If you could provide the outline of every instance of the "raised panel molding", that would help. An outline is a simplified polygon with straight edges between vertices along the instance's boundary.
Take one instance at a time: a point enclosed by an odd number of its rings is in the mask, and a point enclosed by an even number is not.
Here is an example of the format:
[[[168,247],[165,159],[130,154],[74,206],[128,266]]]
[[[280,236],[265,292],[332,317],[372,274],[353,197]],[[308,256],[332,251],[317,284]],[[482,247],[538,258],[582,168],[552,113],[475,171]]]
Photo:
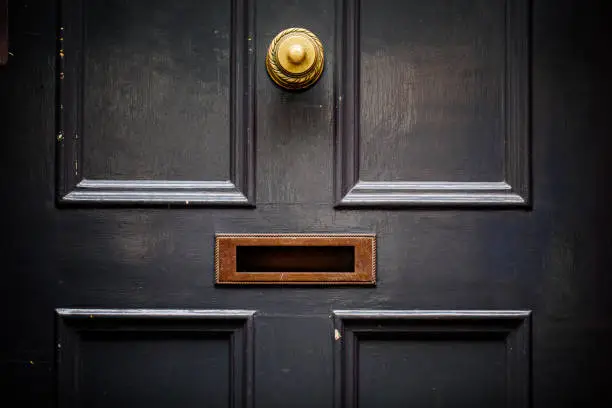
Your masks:
[[[80,379],[80,369],[83,357],[81,353],[84,336],[100,333],[111,337],[123,334],[140,334],[148,338],[158,334],[201,335],[214,337],[223,336],[229,342],[230,354],[228,406],[234,407],[249,408],[253,406],[253,321],[254,311],[244,310],[176,310],[154,309],[56,309],[56,377],[58,404],[60,408],[78,406],[81,398],[82,386]]]
[[[529,67],[529,0],[506,0],[506,41],[504,99],[505,160],[504,167],[505,179],[482,182],[458,182],[438,181],[432,182],[406,181],[365,181],[360,179],[360,156],[359,151],[360,125],[360,0],[337,0],[336,41],[337,54],[335,72],[335,184],[334,191],[336,207],[379,206],[449,206],[477,205],[492,206],[530,206],[530,182]]]
[[[56,153],[56,195],[58,204],[139,204],[150,205],[169,204],[187,206],[194,205],[253,206],[255,193],[254,115],[255,99],[254,91],[255,57],[250,45],[254,36],[254,0],[232,0],[230,54],[230,180],[199,180],[181,181],[159,180],[93,180],[84,178],[82,173],[83,163],[82,142],[88,137],[83,132],[83,72],[85,39],[84,22],[84,11],[88,0],[61,0],[57,47],[57,62]]]
[[[403,341],[402,335],[428,340],[428,335],[435,335],[437,340],[452,339],[463,334],[474,340],[498,338],[505,343],[505,386],[506,408],[528,408],[530,404],[531,377],[530,372],[530,352],[531,342],[530,311],[419,311],[337,310],[332,313],[335,331],[334,356],[334,368],[335,408],[357,408],[359,398],[359,370],[357,365],[359,360],[359,341],[365,337],[369,339],[385,337],[394,341]]]

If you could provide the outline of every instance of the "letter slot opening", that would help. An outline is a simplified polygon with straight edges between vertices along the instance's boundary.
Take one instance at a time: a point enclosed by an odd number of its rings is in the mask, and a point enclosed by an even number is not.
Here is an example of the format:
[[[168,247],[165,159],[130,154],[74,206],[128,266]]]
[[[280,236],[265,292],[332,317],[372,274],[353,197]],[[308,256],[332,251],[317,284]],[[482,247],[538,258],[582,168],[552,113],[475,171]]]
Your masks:
[[[323,273],[330,272],[355,272],[355,246],[236,246],[236,263],[238,272],[277,272],[296,273],[319,272]]]

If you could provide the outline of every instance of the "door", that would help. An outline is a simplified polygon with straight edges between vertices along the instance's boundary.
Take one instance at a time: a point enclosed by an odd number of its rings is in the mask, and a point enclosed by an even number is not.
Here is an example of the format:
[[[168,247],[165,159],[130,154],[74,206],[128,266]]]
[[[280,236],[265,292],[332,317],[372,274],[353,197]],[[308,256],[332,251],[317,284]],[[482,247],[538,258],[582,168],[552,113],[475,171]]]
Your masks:
[[[2,153],[2,294],[1,379],[3,400],[29,407],[323,407],[604,407],[612,404],[608,366],[612,358],[611,246],[607,183],[612,158],[607,143],[611,84],[605,62],[609,11],[602,3],[571,0],[409,0],[218,0],[10,0],[9,8],[8,61],[0,68]],[[215,243],[220,234],[295,236],[333,241],[340,235],[376,238],[370,254],[372,281],[330,283],[324,270],[312,282],[224,283],[216,276]],[[314,54],[291,43],[283,53],[269,46],[287,28],[305,28],[319,40],[322,74],[305,89],[286,89],[269,75],[266,58],[284,58],[296,66]],[[253,269],[269,248],[247,252]],[[336,251],[327,258],[344,273]],[[315,252],[303,252],[295,270]],[[272,261],[285,259],[272,251]]]

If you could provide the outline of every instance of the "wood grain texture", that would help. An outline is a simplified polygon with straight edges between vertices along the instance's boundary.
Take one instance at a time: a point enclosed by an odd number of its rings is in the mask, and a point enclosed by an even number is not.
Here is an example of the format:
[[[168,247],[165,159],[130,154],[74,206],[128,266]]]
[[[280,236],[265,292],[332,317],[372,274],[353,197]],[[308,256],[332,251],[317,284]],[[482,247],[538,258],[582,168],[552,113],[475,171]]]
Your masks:
[[[333,78],[335,54],[334,33],[334,3],[327,0],[298,0],[289,2],[285,0],[257,1],[256,23],[258,35],[256,45],[259,62],[256,67],[257,77],[257,129],[258,185],[257,202],[264,204],[317,202],[331,204],[332,200],[333,108]],[[264,61],[267,49],[273,38],[281,31],[290,27],[303,27],[313,32],[320,40],[325,51],[325,65],[323,74],[314,86],[302,92],[288,92],[280,88],[269,78]]]
[[[529,311],[430,311],[346,310],[333,312],[335,323],[335,355],[334,360],[335,408],[345,408],[378,406],[397,407],[413,404],[421,406],[451,401],[460,406],[485,406],[492,405],[516,408],[529,408],[531,403],[530,352],[531,340]],[[432,368],[441,363],[441,368]],[[411,384],[420,384],[413,389]]]
[[[87,139],[83,146],[83,173],[87,179],[140,180],[229,180],[230,140],[230,85],[231,1],[207,1],[204,14],[202,2],[187,0],[174,4],[162,1],[129,1],[111,0],[102,2],[86,2],[83,19],[85,27],[83,74],[83,131]]]
[[[337,3],[337,47],[341,61],[336,62],[336,205],[341,206],[442,206],[446,205],[529,206],[529,174],[530,176],[529,117],[525,108],[529,100],[529,0],[513,0],[492,2],[474,1],[469,6],[453,1],[435,1],[418,5],[408,2],[389,3],[388,8],[371,1],[342,0]]]
[[[58,43],[59,89],[57,142],[58,172],[58,199],[60,203],[113,204],[252,205],[254,190],[254,152],[253,37],[253,3],[249,0],[204,3],[195,1],[182,2],[180,7],[169,6],[167,2],[136,2],[88,2],[80,0],[62,0],[60,8],[61,18]]]
[[[396,3],[382,8],[376,0],[362,0],[361,5],[359,62],[360,66],[359,84],[361,91],[359,120],[360,177],[364,180],[412,181],[417,182],[478,182],[504,179],[504,139],[502,126],[505,53],[505,1],[472,0],[469,5],[455,0],[438,0],[422,3]]]
[[[253,311],[242,310],[82,309],[56,309],[58,333],[57,331],[56,348],[58,399],[58,407],[72,407],[82,404],[97,407],[105,403],[122,404],[128,400],[135,404],[144,404],[148,406],[171,406],[180,401],[184,403],[247,408],[252,407]],[[197,369],[208,380],[202,383],[196,374]],[[142,387],[138,395],[131,394],[134,387]],[[130,355],[130,359],[121,359],[125,353]],[[147,382],[143,388],[140,382]]]
[[[8,0],[0,0],[0,65],[6,64],[8,60]]]
[[[373,285],[376,281],[376,236],[371,234],[217,234],[215,241],[215,271],[217,284],[282,284],[357,285]],[[354,247],[354,269],[349,272],[316,271],[304,272],[292,272],[288,270],[284,272],[269,271],[263,272],[246,272],[237,270],[237,246],[271,246],[332,247]]]

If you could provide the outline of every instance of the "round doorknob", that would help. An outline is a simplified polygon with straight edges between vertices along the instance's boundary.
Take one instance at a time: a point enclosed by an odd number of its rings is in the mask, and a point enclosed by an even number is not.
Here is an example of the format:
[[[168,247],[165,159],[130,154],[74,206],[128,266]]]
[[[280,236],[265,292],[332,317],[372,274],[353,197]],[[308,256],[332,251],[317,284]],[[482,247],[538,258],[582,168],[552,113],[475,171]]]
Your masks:
[[[294,28],[284,29],[271,41],[266,58],[266,65],[269,76],[278,85],[289,90],[302,90],[314,84],[321,76],[324,66],[324,52],[322,44],[315,34],[305,28]]]

